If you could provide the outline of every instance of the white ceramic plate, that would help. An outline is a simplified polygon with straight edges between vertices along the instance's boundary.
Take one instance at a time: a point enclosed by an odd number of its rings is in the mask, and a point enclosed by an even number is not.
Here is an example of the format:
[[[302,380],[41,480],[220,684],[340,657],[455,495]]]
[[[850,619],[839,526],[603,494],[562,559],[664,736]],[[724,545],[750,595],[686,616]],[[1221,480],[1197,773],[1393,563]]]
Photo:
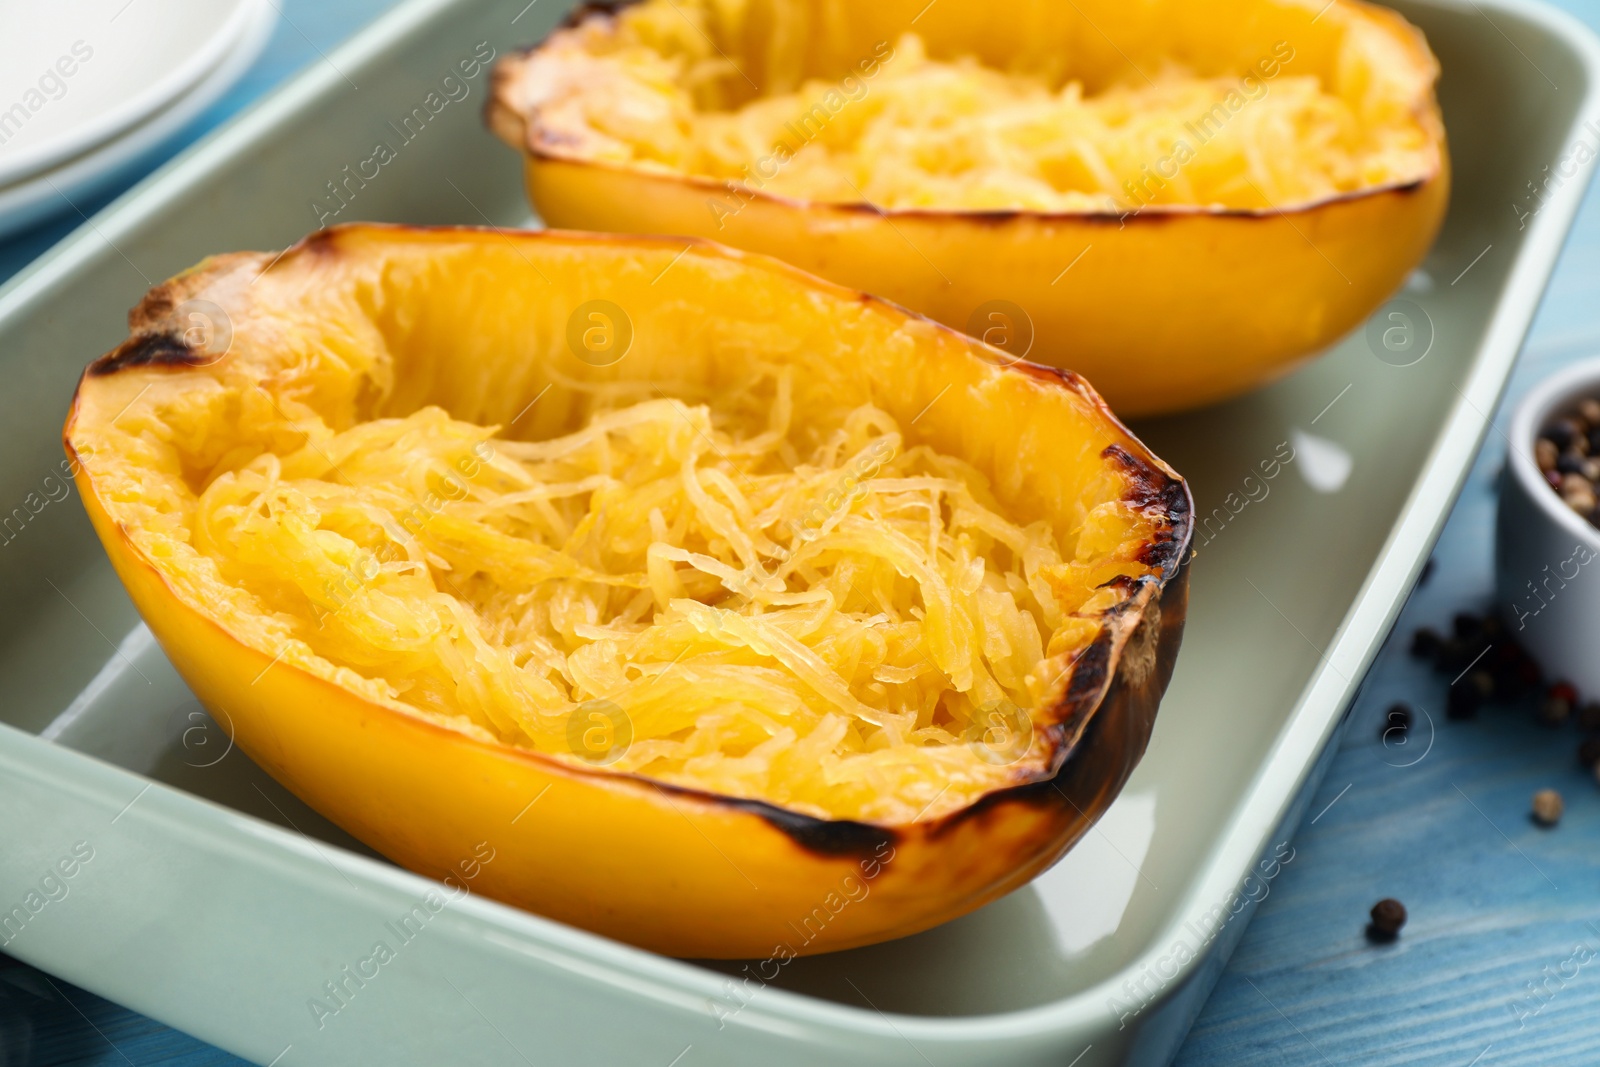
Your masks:
[[[51,216],[72,211],[76,202],[112,184],[151,150],[184,127],[231,88],[258,57],[270,37],[277,13],[266,0],[248,0],[237,5],[237,10],[247,16],[227,51],[218,57],[187,92],[132,129],[65,162],[12,185],[0,187],[0,238],[18,231]],[[143,3],[159,6],[173,0],[133,0],[126,18]]]
[[[0,186],[38,175],[145,122],[195,88],[236,47],[265,5],[263,0],[55,0],[0,0],[0,141]]]

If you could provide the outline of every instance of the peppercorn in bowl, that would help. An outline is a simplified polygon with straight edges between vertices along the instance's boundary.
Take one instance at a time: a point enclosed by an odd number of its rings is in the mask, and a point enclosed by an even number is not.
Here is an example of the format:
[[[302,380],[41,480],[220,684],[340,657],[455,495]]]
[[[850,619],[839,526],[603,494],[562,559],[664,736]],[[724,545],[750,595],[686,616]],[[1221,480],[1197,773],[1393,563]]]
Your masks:
[[[1600,692],[1600,512],[1596,495],[1600,484],[1600,358],[1590,358],[1541,383],[1519,404],[1510,429],[1508,454],[1500,480],[1500,499],[1496,535],[1496,582],[1498,599],[1509,633],[1529,650],[1549,674],[1569,679],[1582,693]]]

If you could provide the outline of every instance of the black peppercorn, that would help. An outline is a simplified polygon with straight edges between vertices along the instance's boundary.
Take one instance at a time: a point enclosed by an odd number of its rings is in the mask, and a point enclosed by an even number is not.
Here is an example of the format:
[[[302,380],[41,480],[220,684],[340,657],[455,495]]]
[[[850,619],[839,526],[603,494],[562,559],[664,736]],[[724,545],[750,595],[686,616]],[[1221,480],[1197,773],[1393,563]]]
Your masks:
[[[1560,726],[1570,718],[1572,709],[1571,703],[1562,696],[1558,695],[1549,695],[1539,704],[1538,715],[1539,721],[1548,726]]]
[[[1463,612],[1455,615],[1453,619],[1453,630],[1457,638],[1465,642],[1470,642],[1482,635],[1483,623],[1481,618],[1470,613]]]
[[[1588,738],[1581,743],[1578,749],[1578,757],[1581,767],[1592,769],[1600,765],[1600,738]]]
[[[1517,644],[1506,639],[1495,646],[1483,662],[1493,676],[1496,693],[1503,697],[1514,697],[1527,690],[1521,676],[1521,664],[1525,655]]]
[[[1527,688],[1535,688],[1541,685],[1543,681],[1543,674],[1537,663],[1530,657],[1524,656],[1518,668],[1519,681]]]
[[[1581,435],[1587,440],[1587,428],[1581,428],[1573,419],[1557,419],[1547,427],[1542,436],[1553,442],[1560,450],[1565,451],[1571,447],[1576,437]]]
[[[1454,675],[1468,667],[1481,650],[1476,642],[1468,642],[1454,637],[1443,639],[1435,664],[1436,668],[1442,672]]]
[[[1465,685],[1457,685],[1450,688],[1447,703],[1447,716],[1453,720],[1467,720],[1475,717],[1482,700],[1477,690],[1473,687]]]
[[[1410,708],[1402,703],[1396,703],[1390,707],[1386,715],[1380,731],[1380,737],[1386,740],[1399,738],[1409,731],[1413,721],[1413,714]]]
[[[1505,638],[1495,645],[1490,659],[1491,663],[1509,666],[1515,666],[1519,664],[1525,659],[1527,654],[1515,640],[1510,638]]]
[[[1392,898],[1385,898],[1374,905],[1370,911],[1371,923],[1368,929],[1368,936],[1375,940],[1392,940],[1397,937],[1407,920],[1407,911],[1402,903]]]
[[[1600,732],[1600,701],[1589,701],[1579,708],[1577,714],[1577,723],[1579,728],[1587,732]]]
[[[1410,648],[1410,653],[1413,657],[1431,661],[1437,658],[1441,650],[1442,642],[1438,633],[1431,628],[1423,627],[1414,632]]]

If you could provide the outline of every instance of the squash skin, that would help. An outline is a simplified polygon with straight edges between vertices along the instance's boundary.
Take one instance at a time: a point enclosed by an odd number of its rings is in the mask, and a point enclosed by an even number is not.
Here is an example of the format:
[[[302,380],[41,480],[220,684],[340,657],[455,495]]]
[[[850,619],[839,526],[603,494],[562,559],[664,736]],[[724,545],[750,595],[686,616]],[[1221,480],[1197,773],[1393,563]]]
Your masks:
[[[1057,765],[1050,776],[992,793],[941,819],[892,827],[821,820],[772,807],[567,763],[481,739],[371,700],[247,644],[181,597],[113,516],[96,483],[93,457],[79,448],[79,420],[97,392],[124,372],[186,374],[206,362],[185,355],[174,307],[192,294],[223,295],[207,284],[243,261],[265,264],[264,257],[222,257],[155,289],[132,317],[133,337],[84,373],[63,435],[90,518],[138,609],[187,683],[251,758],[313,807],[400,865],[442,879],[486,842],[494,851],[471,885],[490,897],[675,957],[758,958],[832,951],[904,936],[966,913],[1024,883],[1058,859],[1107,808],[1142,755],[1177,654],[1185,614],[1192,503],[1186,485],[1135,442],[1119,444],[1129,499],[1162,508],[1174,518],[1170,538],[1144,546],[1155,575],[1126,581],[1130,596],[1106,613],[1098,636],[1080,658],[1056,715]],[[272,269],[294,270],[303,259],[338,260],[345,242],[453,240],[631,244],[614,238],[352,227],[308,237]],[[793,276],[833,296],[839,291],[785,266],[703,245],[694,254]],[[1007,372],[1094,398],[1077,377],[1023,364]],[[683,243],[635,241],[665,262]],[[228,308],[237,328],[261,312],[235,303]]]
[[[529,196],[539,215],[555,226],[604,232],[685,233],[774,256],[842,284],[878,294],[959,329],[988,300],[1006,300],[1023,309],[1032,320],[1035,340],[1027,358],[1076,370],[1090,380],[1120,415],[1131,418],[1178,412],[1229,399],[1279,377],[1359,325],[1401,285],[1432,245],[1448,202],[1448,175],[1283,213],[1148,211],[1137,216],[877,211],[852,205],[804,204],[762,194],[716,226],[705,202],[727,192],[713,183],[630,171],[538,155],[524,166]],[[1151,294],[1159,294],[1160,313],[1152,313]]]
[[[1017,306],[1031,319],[1034,339],[1027,359],[1079,371],[1123,417],[1145,417],[1199,408],[1243,394],[1287,373],[1352,331],[1397,290],[1430,249],[1444,220],[1452,182],[1443,124],[1432,90],[1438,66],[1420,33],[1392,10],[1338,0],[1366,30],[1386,34],[1427,94],[1413,108],[1437,146],[1435,169],[1418,179],[1286,209],[1231,210],[1159,204],[1131,213],[879,209],[873,205],[809,202],[687,174],[665,174],[584,158],[511,104],[506,87],[515,70],[539,45],[498,63],[486,120],[499,137],[524,154],[525,183],[534,209],[550,226],[618,233],[682,233],[770,255],[844,285],[878,294],[963,331],[980,305],[1001,299]],[[1004,51],[981,3],[955,0],[947,32],[970,34],[979,53]],[[1258,7],[1296,8],[1295,0],[1218,0],[1210,5],[1242,19]],[[570,21],[610,18],[607,8],[590,8]]]

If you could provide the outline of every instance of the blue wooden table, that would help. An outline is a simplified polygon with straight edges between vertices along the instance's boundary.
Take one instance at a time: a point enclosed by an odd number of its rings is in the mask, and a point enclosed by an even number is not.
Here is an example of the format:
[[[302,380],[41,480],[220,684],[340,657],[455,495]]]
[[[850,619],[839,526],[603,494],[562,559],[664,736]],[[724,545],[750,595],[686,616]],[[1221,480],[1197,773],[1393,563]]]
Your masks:
[[[1573,728],[1549,729],[1505,713],[1487,712],[1471,723],[1447,722],[1442,714],[1449,682],[1406,655],[1409,634],[1419,625],[1447,628],[1454,613],[1488,605],[1495,474],[1504,458],[1503,436],[1492,433],[1436,551],[1431,578],[1416,592],[1366,682],[1345,741],[1294,839],[1297,859],[1276,879],[1177,1060],[1179,1067],[1392,1064],[1488,1067],[1600,1064],[1600,787],[1576,762]],[[243,1061],[0,955],[0,1065],[220,1065]],[[1592,196],[1575,228],[1510,388],[1508,403],[1565,362],[1600,351],[1600,210]],[[324,54],[389,6],[390,0],[281,0],[282,18],[266,54],[238,87],[170,147],[174,152]],[[74,228],[75,214],[0,245],[0,280],[13,273]],[[1367,909],[1387,895],[1403,899],[1412,916],[1401,940],[1375,947],[1363,936]],[[1404,749],[1379,737],[1386,709],[1398,700],[1428,709]],[[1564,793],[1568,812],[1559,828],[1541,831],[1528,818],[1530,794],[1548,786]],[[1600,29],[1600,0],[1561,0],[1561,5]],[[106,198],[79,206],[91,214]]]

